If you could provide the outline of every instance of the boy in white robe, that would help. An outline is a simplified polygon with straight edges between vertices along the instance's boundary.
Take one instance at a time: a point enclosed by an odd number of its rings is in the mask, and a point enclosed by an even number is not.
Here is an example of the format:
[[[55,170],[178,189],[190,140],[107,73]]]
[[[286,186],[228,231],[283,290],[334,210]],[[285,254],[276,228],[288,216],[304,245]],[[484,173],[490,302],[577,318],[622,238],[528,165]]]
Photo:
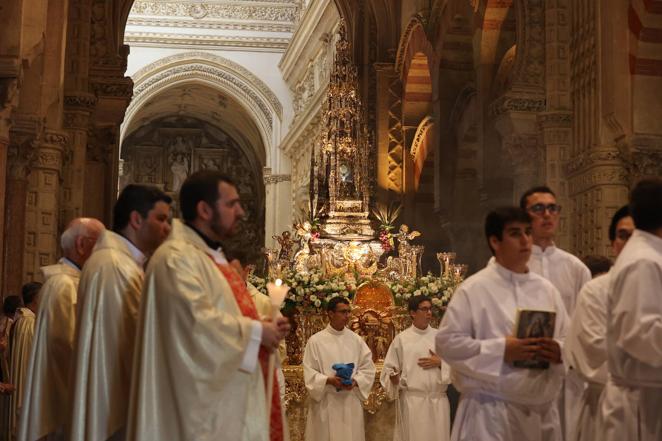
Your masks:
[[[450,437],[450,407],[446,392],[450,379],[450,368],[434,353],[435,339],[438,330],[430,326],[432,315],[432,304],[430,298],[423,295],[411,297],[408,303],[409,312],[412,318],[412,326],[397,335],[391,344],[385,358],[380,378],[380,382],[390,399],[396,399],[396,418],[393,441],[408,441],[425,440],[448,441]]]
[[[349,300],[339,296],[328,301],[327,310],[329,324],[325,329],[313,335],[306,344],[303,361],[305,385],[309,393],[308,410],[305,433],[305,441],[361,441],[365,439],[363,401],[367,399],[374,383],[376,369],[372,359],[372,354],[362,337],[346,328],[349,319],[350,309]],[[331,366],[353,362],[352,385],[345,385]]]
[[[436,340],[437,354],[452,367],[452,383],[462,393],[450,440],[495,441],[525,440],[530,441],[559,441],[563,439],[556,403],[565,370],[561,362],[561,343],[566,333],[567,317],[560,294],[549,281],[528,270],[527,264],[530,255],[532,243],[529,214],[517,207],[506,207],[494,211],[487,215],[485,230],[489,245],[495,256],[495,262],[469,278],[458,287],[444,315]],[[513,336],[517,318],[518,309],[542,310],[555,312],[554,338],[517,338]],[[514,361],[544,361],[550,364],[547,369],[531,369],[514,367]]]
[[[532,219],[532,234],[533,242],[532,251],[528,266],[531,271],[542,276],[551,282],[558,290],[563,300],[568,315],[571,319],[574,312],[577,296],[584,284],[591,280],[591,273],[587,266],[577,257],[555,246],[554,240],[559,225],[561,206],[557,203],[555,193],[548,186],[538,186],[530,189],[524,193],[520,199],[520,207],[528,212]],[[578,411],[577,405],[585,388],[585,382],[571,368],[567,373],[559,400],[560,416],[566,439],[570,438],[576,426]]]
[[[61,236],[61,245],[63,256],[57,264],[43,267],[42,271],[45,281],[40,293],[39,309],[36,317],[35,332],[29,366],[26,377],[23,411],[21,412],[17,440],[22,441],[35,441],[50,436],[51,440],[64,440],[64,428],[67,423],[71,373],[71,363],[75,331],[76,301],[81,269],[91,254],[98,237],[105,229],[104,225],[98,220],[90,218],[77,218],[72,221]]]
[[[70,441],[115,440],[124,440],[128,412],[136,323],[144,275],[143,264],[167,236],[170,230],[169,218],[171,198],[156,187],[131,184],[124,188],[118,198],[113,211],[113,231],[107,230],[99,237],[92,254],[82,271],[77,300],[77,324],[74,348],[71,421]]]
[[[618,258],[612,270],[607,303],[607,350],[609,378],[601,399],[600,425],[599,429],[605,441],[659,441],[662,437],[662,178],[651,178],[639,182],[631,192],[630,209],[636,229]]]
[[[607,380],[607,358],[606,335],[607,300],[610,277],[609,272],[597,277],[587,283],[580,292],[573,317],[564,346],[564,352],[566,363],[574,368],[577,373],[587,382],[587,387],[581,398],[576,427],[571,441],[602,441],[604,433],[598,428],[599,400]],[[619,255],[634,230],[634,224],[627,205],[615,212],[609,227],[609,236],[615,255]]]

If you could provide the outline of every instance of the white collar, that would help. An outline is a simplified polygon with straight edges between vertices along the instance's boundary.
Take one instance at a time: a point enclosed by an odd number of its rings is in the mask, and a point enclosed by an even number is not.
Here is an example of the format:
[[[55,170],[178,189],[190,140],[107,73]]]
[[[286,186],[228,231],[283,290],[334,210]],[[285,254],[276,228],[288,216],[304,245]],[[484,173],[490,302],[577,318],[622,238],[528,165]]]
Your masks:
[[[416,327],[416,326],[412,324],[410,328],[411,328],[411,330],[417,334],[422,335],[423,335],[427,334],[430,330],[431,328],[429,324],[428,327],[424,329],[420,329]]]
[[[329,324],[326,329],[327,329],[327,331],[333,335],[343,335],[344,333],[347,328],[343,328],[343,330],[339,331],[335,329]]]
[[[58,263],[63,264],[61,265],[66,265],[74,269],[79,272],[82,270],[72,261],[66,257],[62,257],[59,261]]]
[[[545,248],[545,250],[544,250],[539,246],[535,244],[532,245],[532,254],[541,255],[550,255],[556,251],[556,247],[554,243],[552,243],[552,244]]]
[[[525,273],[517,273],[510,270],[506,268],[499,263],[495,259],[495,262],[493,266],[495,270],[500,276],[513,283],[523,282],[529,280],[531,272],[530,270]]]
[[[132,258],[139,267],[143,268],[147,259],[144,253],[139,249],[130,241],[126,238],[120,234],[118,235],[124,242],[127,246],[131,254]]]

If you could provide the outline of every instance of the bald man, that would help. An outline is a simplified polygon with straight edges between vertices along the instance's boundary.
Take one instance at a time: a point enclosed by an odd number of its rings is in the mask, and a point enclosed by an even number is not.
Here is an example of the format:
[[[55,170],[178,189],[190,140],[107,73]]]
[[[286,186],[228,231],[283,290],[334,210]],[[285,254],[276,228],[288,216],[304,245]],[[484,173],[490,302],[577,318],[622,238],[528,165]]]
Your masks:
[[[34,441],[42,439],[55,440],[63,439],[64,426],[68,419],[69,384],[75,328],[77,292],[82,267],[90,256],[98,238],[105,229],[101,222],[92,218],[77,218],[72,221],[61,236],[61,245],[63,256],[57,264],[41,268],[45,281],[41,291],[33,344],[28,367],[23,409],[20,416],[17,441]]]

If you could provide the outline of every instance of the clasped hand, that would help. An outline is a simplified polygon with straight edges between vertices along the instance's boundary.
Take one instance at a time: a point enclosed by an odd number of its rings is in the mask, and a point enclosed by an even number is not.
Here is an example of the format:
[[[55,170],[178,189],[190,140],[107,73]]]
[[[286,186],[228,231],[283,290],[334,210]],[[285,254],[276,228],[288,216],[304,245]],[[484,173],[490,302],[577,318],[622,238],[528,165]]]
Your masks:
[[[343,379],[337,376],[333,376],[332,378],[331,376],[327,378],[326,383],[335,387],[337,391],[342,390],[350,390],[358,386],[356,382],[356,380],[352,379],[352,384],[350,385],[343,384],[342,381]]]
[[[286,336],[290,329],[289,320],[285,317],[280,316],[273,320],[266,320],[262,321],[262,345],[266,347],[269,351],[273,351],[277,349],[281,340]]]
[[[561,363],[561,348],[557,341],[552,338],[545,337],[541,338],[524,338],[506,337],[506,342],[504,354],[504,360],[510,363],[517,361],[529,361],[533,360],[540,361],[545,361],[556,364]]]

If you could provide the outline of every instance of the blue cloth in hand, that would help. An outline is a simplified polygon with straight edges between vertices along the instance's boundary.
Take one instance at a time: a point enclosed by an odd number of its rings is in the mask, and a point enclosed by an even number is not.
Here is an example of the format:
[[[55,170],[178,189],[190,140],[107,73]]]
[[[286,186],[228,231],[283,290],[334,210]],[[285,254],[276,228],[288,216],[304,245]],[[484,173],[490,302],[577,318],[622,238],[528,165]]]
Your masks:
[[[352,375],[354,367],[354,363],[337,363],[331,366],[336,372],[336,376],[340,377],[343,385],[352,386]]]

